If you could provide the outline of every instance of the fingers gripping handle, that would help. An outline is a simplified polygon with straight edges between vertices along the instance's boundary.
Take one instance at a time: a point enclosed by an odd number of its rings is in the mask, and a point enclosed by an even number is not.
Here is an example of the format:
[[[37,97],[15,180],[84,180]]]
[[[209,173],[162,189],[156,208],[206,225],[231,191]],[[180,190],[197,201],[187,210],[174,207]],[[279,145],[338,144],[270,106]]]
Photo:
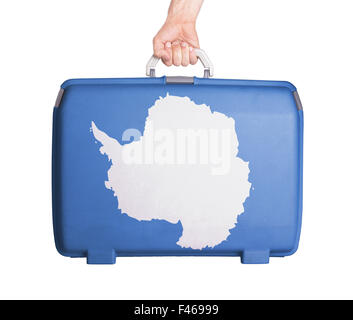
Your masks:
[[[213,76],[214,70],[213,65],[209,58],[203,49],[194,49],[196,55],[199,59],[204,67],[204,78],[208,78]],[[152,56],[149,60],[146,66],[146,75],[151,77],[155,77],[155,69],[157,64],[160,59],[154,56]]]

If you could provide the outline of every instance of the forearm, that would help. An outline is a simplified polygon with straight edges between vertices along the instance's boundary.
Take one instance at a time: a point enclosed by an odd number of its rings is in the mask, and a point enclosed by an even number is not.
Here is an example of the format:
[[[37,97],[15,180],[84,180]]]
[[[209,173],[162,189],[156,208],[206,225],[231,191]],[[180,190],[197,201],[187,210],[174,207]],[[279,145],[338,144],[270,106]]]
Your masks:
[[[203,2],[203,0],[172,0],[169,8],[168,13],[167,21],[176,21],[180,23],[195,23],[199,12]]]

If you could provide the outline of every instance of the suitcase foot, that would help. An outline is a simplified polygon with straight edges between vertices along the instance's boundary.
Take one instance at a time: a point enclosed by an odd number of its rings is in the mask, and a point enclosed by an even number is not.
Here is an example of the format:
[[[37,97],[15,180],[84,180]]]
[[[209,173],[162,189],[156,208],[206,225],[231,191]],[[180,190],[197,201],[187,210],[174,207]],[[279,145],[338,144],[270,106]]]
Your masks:
[[[268,250],[244,250],[241,257],[241,263],[246,264],[268,264],[269,262],[270,255],[270,251]]]
[[[116,262],[116,254],[115,250],[88,250],[87,257],[87,264],[115,264]]]

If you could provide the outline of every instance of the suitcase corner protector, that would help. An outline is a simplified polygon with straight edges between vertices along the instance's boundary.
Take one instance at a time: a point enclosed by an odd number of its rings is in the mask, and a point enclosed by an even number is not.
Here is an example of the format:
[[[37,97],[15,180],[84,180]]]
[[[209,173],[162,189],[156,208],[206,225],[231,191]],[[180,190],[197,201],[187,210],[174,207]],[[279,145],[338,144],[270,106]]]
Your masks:
[[[297,108],[298,111],[302,111],[303,109],[303,108],[299,95],[297,91],[293,91],[293,95]]]
[[[57,108],[60,106],[62,99],[65,90],[62,88],[60,88],[60,89],[57,96],[54,107]]]

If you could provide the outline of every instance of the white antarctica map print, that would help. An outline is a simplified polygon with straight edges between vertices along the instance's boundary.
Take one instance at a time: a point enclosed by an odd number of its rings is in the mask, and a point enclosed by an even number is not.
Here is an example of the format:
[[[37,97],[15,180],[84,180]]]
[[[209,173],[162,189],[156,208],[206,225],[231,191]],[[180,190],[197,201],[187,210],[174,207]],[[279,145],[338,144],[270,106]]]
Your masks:
[[[92,121],[91,128],[95,139],[101,144],[100,153],[107,156],[111,164],[107,174],[109,179],[105,183],[106,188],[112,190],[118,199],[118,210],[139,221],[163,220],[175,224],[180,221],[183,229],[182,234],[176,243],[179,247],[196,249],[211,248],[226,240],[237,223],[237,217],[245,211],[243,205],[250,192],[251,184],[248,180],[249,164],[238,157],[238,141],[234,119],[216,111],[212,112],[209,106],[196,104],[187,97],[168,95],[161,97],[149,108],[143,133],[132,128],[125,131],[122,137],[126,144],[120,144],[118,140],[109,136]]]

